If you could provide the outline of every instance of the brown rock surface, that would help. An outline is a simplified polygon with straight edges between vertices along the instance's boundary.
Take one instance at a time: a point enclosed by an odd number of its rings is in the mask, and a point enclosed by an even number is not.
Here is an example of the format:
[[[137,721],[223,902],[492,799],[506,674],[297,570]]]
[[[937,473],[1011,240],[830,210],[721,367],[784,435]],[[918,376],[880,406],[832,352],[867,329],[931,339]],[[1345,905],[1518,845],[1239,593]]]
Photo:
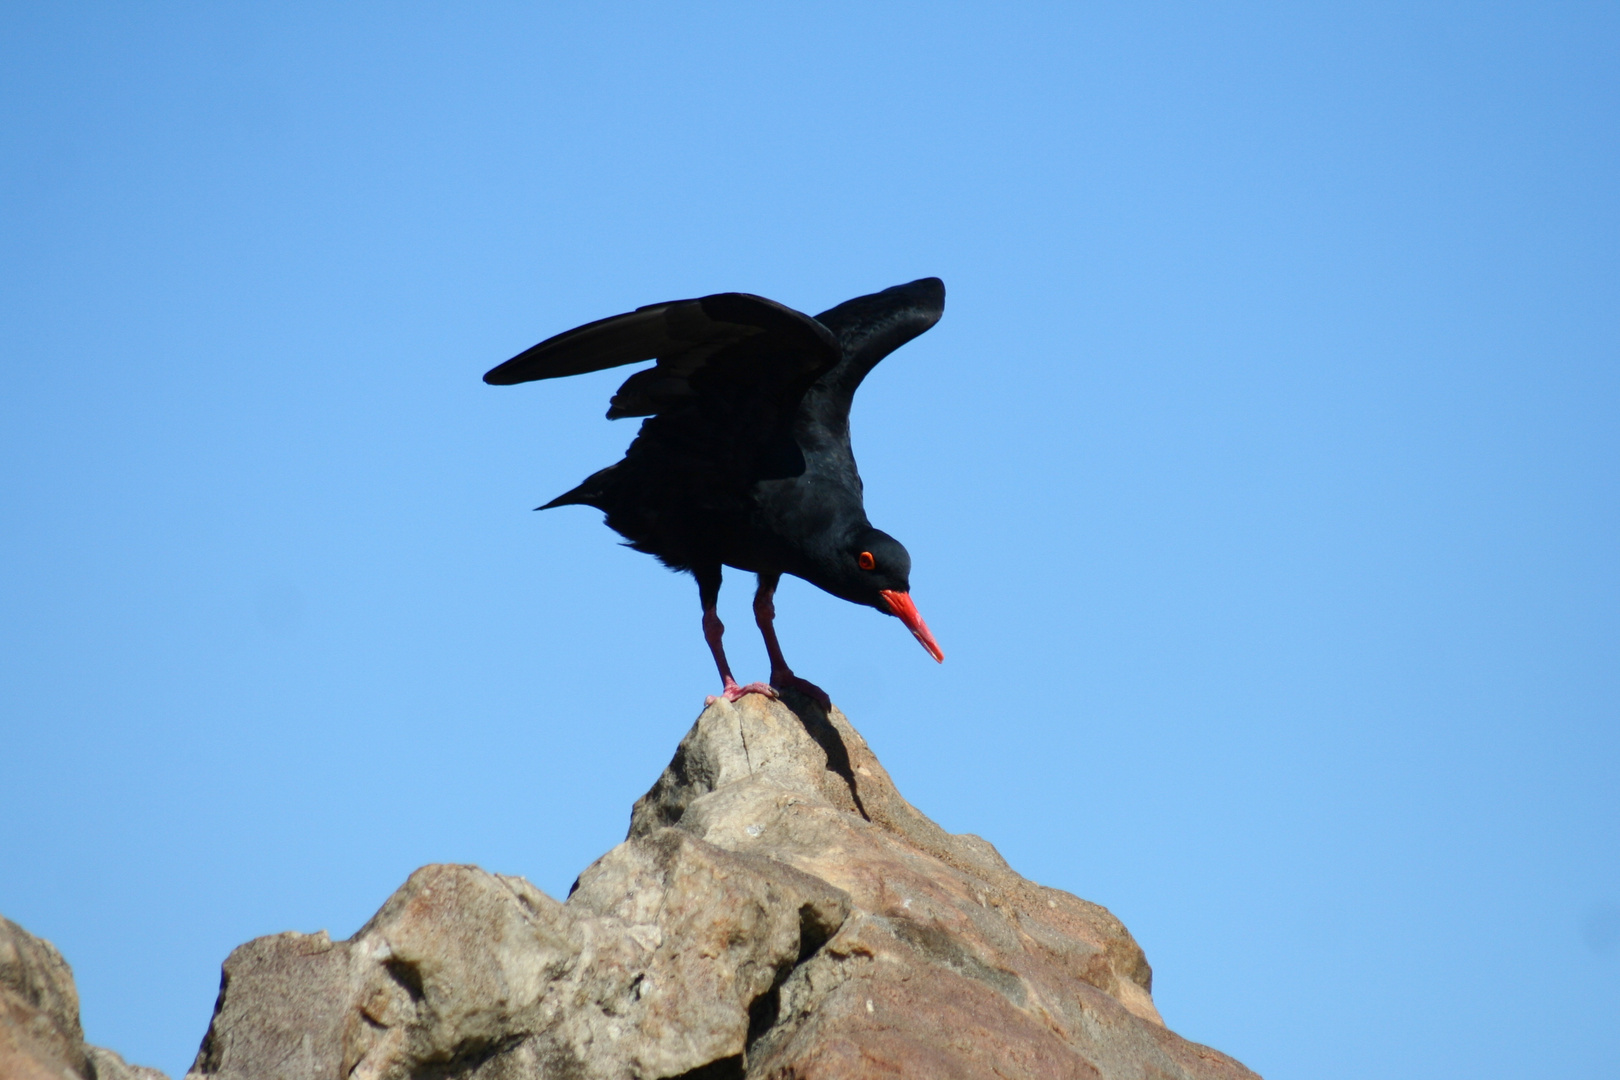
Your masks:
[[[168,1080],[160,1071],[126,1064],[116,1052],[85,1044],[79,1014],[79,1000],[70,967],[52,943],[35,937],[11,921],[0,917],[0,1080]]]
[[[1152,1004],[1148,962],[1123,926],[1102,907],[1021,879],[982,838],[948,834],[905,802],[848,719],[794,696],[793,707],[752,695],[734,705],[719,700],[704,711],[653,788],[634,807],[629,838],[587,869],[564,904],[525,882],[464,866],[430,866],[417,871],[354,938],[335,944],[324,935],[283,934],[246,943],[227,959],[217,1009],[190,1078],[273,1080],[466,1077],[470,1080],[666,1078],[1077,1077],[1209,1080],[1254,1076],[1233,1060],[1168,1032]]]

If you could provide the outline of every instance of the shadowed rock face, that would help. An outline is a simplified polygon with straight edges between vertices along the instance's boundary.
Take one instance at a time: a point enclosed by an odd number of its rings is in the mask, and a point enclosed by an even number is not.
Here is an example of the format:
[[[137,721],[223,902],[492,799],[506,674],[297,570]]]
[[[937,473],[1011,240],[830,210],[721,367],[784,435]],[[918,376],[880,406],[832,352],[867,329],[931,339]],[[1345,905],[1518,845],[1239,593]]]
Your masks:
[[[13,922],[0,917],[0,1080],[168,1080],[159,1070],[127,1065],[117,1053],[84,1042],[79,1013],[79,1001],[70,967],[52,943],[35,937]]]
[[[710,705],[681,743],[671,764],[633,811],[629,838],[585,870],[565,904],[523,881],[461,865],[419,869],[354,938],[335,944],[324,935],[281,934],[242,945],[226,960],[219,1003],[190,1078],[298,1080],[465,1077],[469,1080],[928,1077],[1242,1078],[1255,1075],[1222,1054],[1179,1038],[1164,1027],[1150,996],[1151,972],[1138,945],[1106,909],[1018,877],[985,840],[945,832],[906,802],[848,720],[796,696],[787,704],[753,696]]]

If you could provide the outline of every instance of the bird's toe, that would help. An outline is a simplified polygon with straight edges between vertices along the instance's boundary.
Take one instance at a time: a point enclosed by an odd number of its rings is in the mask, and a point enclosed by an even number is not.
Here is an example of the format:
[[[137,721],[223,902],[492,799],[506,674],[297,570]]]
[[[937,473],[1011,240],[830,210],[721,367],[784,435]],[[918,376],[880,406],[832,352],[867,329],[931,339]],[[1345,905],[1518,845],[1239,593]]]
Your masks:
[[[726,687],[720,696],[733,704],[748,694],[760,694],[775,700],[779,695],[775,688],[764,683],[755,682],[745,685],[738,685],[734,683]],[[716,699],[712,697],[707,700],[711,703]]]

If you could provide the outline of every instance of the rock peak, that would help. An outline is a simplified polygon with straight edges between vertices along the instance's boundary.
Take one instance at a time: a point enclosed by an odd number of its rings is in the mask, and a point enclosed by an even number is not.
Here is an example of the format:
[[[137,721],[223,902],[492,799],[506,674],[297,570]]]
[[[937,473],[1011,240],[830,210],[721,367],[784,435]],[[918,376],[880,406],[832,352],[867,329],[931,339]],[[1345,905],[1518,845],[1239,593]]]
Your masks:
[[[468,866],[436,865],[419,869],[350,940],[289,933],[248,942],[228,957],[217,1010],[190,1076],[196,1080],[439,1077],[497,1080],[664,1078],[1069,1077],[1246,1078],[1255,1075],[1225,1056],[1167,1031],[1152,1002],[1149,964],[1123,925],[1102,907],[1021,878],[978,836],[949,834],[907,803],[847,717],[792,695],[785,702],[750,696],[710,703],[681,742],[669,766],[633,809],[628,838],[583,871],[565,903],[523,881]]]

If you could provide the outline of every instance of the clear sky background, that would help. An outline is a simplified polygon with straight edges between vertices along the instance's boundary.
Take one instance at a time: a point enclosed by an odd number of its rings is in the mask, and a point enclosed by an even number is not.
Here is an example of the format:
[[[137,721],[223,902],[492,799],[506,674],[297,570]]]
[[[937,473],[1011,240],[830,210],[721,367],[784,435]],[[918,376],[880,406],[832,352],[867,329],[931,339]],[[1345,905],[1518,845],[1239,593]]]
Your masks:
[[[945,319],[876,369],[852,420],[871,519],[910,547],[915,598],[948,653],[936,666],[898,623],[791,581],[777,604],[788,658],[849,712],[913,803],[951,830],[982,833],[1025,875],[1109,906],[1145,946],[1168,1024],[1280,1078],[1620,1077],[1620,7],[1525,4],[171,5],[5,4],[0,118],[0,911],[60,946],[76,970],[88,1037],[179,1076],[206,1030],[225,954],[250,937],[292,929],[351,935],[416,865],[451,860],[527,877],[555,896],[613,843],[717,681],[699,631],[695,586],[626,548],[585,508],[529,512],[620,454],[636,424],[601,419],[623,371],[509,389],[483,386],[482,371],[545,336],[643,304],[725,290],[754,291],[807,311],[928,274],[948,283]],[[740,677],[768,671],[746,611],[752,579],[734,573],[721,600]]]

